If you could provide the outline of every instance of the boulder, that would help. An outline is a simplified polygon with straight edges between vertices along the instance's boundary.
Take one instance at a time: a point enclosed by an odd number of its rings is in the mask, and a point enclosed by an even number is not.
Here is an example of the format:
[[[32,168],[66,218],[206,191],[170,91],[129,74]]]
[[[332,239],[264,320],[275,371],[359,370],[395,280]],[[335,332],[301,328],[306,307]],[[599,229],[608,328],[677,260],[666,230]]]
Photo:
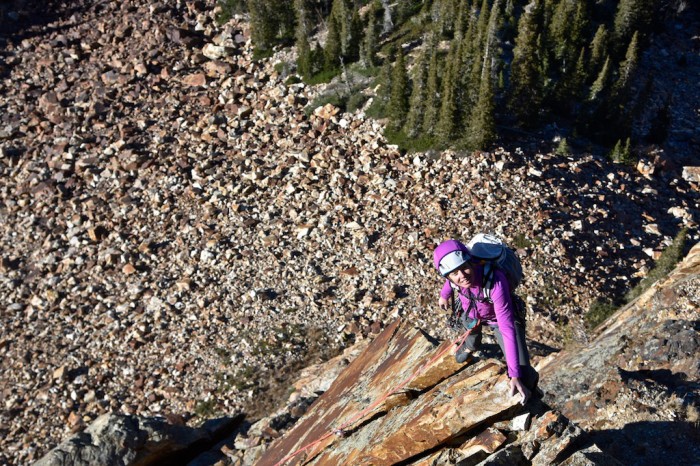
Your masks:
[[[199,448],[206,448],[223,431],[229,429],[240,421],[240,417],[209,421],[199,428],[171,424],[165,418],[155,417],[147,418],[107,413],[98,418],[82,432],[75,435],[60,444],[35,463],[36,466],[54,466],[135,465],[142,466],[166,463],[173,460],[178,454],[181,459]]]

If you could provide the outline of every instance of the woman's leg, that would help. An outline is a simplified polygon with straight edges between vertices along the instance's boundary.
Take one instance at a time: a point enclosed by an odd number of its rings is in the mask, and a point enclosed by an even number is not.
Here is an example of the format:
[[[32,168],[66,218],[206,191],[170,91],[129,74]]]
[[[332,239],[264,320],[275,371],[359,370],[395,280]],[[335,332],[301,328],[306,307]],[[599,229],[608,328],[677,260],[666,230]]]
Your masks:
[[[516,322],[515,326],[516,340],[520,370],[522,375],[523,382],[529,389],[533,390],[537,385],[539,379],[539,375],[535,369],[530,365],[529,353],[526,344],[525,331],[521,323]],[[503,354],[505,355],[505,349],[502,334],[497,326],[492,326],[495,336]]]
[[[470,333],[462,344],[457,350],[455,356],[457,363],[462,363],[466,361],[471,353],[477,349],[478,349],[481,344],[482,338],[482,332],[481,325],[480,325],[473,328]]]

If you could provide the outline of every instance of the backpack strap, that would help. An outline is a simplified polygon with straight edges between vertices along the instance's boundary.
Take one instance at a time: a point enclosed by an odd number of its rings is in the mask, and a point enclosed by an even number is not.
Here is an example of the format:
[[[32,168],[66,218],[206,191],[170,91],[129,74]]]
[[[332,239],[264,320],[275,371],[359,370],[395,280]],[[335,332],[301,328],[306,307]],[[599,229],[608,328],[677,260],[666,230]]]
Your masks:
[[[494,283],[494,268],[492,262],[489,261],[484,264],[484,272],[482,284],[482,288],[485,300],[490,303],[494,303],[491,298],[491,293]]]

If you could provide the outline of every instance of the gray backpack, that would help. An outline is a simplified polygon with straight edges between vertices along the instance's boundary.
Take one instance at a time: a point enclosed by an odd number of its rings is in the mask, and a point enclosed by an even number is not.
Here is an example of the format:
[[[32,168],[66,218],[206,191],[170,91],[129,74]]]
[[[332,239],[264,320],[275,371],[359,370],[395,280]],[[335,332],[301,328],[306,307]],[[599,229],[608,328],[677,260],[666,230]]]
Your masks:
[[[490,295],[493,287],[494,275],[495,268],[502,270],[505,274],[512,294],[522,281],[523,277],[523,273],[520,260],[513,250],[508,247],[503,241],[494,235],[489,234],[479,233],[471,239],[467,245],[474,260],[484,265],[484,284],[483,288],[484,296],[487,300],[491,301]]]

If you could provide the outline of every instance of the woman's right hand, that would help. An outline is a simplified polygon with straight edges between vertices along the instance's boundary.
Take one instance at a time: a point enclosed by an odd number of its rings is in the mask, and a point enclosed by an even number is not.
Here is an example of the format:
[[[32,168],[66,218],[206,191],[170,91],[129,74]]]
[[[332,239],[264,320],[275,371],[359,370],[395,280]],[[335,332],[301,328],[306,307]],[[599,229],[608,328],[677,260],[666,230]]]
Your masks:
[[[444,310],[449,310],[449,304],[448,300],[442,297],[440,297],[439,300],[439,307]]]
[[[525,405],[529,399],[531,395],[530,391],[522,382],[519,377],[514,377],[510,379],[510,395],[513,396],[518,392],[522,397],[521,404]]]

